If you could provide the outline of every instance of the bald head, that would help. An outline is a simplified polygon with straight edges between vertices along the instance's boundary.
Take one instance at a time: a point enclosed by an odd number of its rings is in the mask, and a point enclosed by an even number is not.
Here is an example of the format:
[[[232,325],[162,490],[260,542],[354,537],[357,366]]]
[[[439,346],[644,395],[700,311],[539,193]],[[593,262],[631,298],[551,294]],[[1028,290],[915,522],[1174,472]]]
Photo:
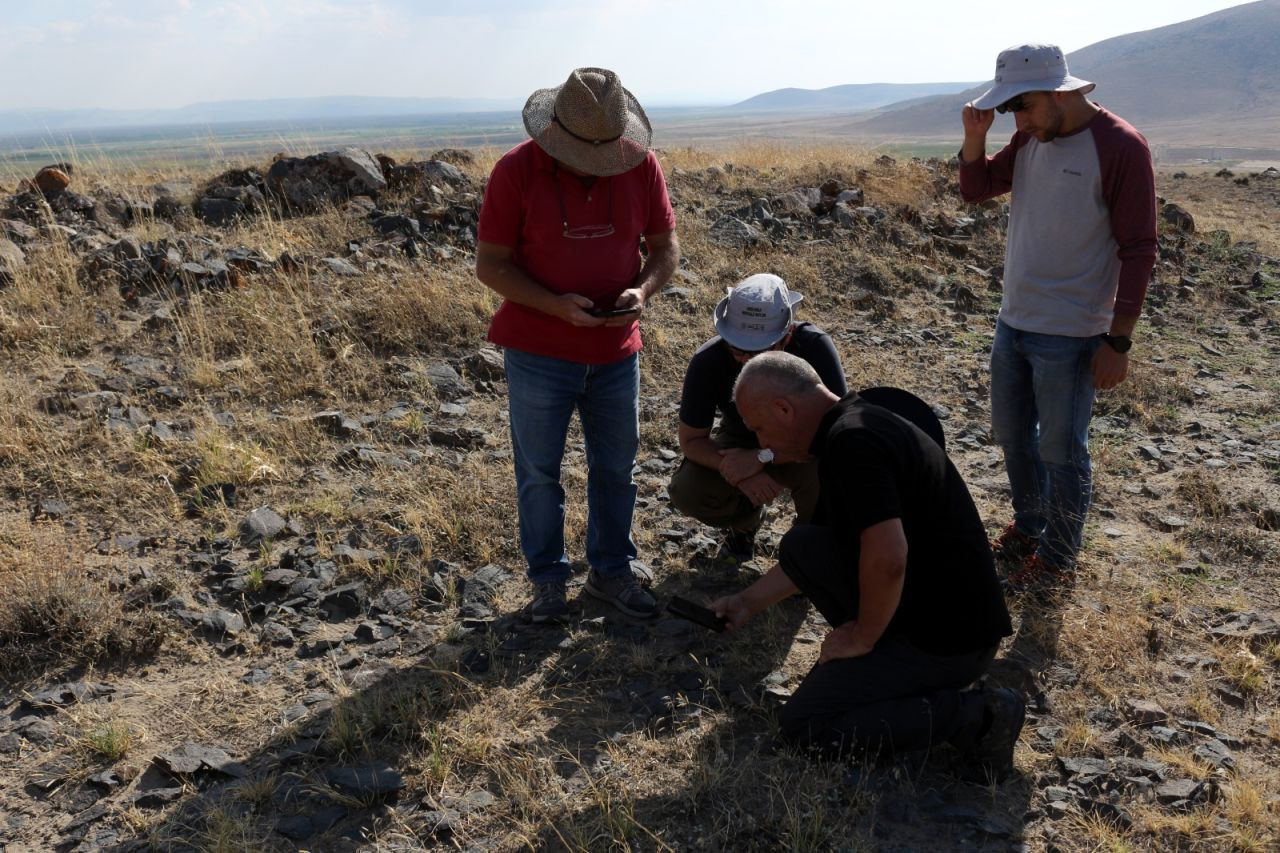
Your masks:
[[[807,361],[785,352],[773,351],[753,357],[743,368],[734,387],[734,401],[747,427],[755,432],[760,445],[774,451],[776,462],[794,462],[809,458],[809,448],[823,415],[840,399],[822,384],[820,376]]]
[[[771,351],[755,356],[743,367],[735,384],[733,393],[735,405],[743,395],[757,398],[788,397],[801,397],[817,394],[824,388],[820,377],[814,368],[805,360],[783,351]]]

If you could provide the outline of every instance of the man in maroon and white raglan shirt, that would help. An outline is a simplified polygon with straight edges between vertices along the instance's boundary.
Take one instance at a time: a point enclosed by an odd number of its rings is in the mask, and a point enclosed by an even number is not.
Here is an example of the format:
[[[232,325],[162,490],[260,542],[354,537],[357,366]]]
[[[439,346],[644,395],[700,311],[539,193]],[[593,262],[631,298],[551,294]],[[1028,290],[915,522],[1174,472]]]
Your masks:
[[[571,572],[564,541],[565,496],[560,477],[568,427],[576,409],[585,441],[588,511],[585,552],[590,567],[585,590],[637,618],[657,615],[656,600],[635,578],[631,565],[637,554],[631,532],[636,493],[633,471],[638,446],[639,322],[647,303],[670,278],[680,260],[673,211],[660,165],[650,149],[651,127],[643,109],[611,70],[580,67],[559,87],[535,91],[524,108],[523,119],[530,138],[497,161],[486,187],[478,229],[476,275],[504,299],[489,328],[489,340],[503,347],[508,385],[510,425],[517,486],[520,540],[534,594],[530,615],[534,622],[562,621],[568,614],[566,587]]]
[[[992,350],[992,418],[994,438],[1004,451],[1015,517],[992,547],[1007,569],[1006,588],[1016,593],[1030,587],[1042,590],[1073,578],[1092,489],[1088,431],[1095,391],[1113,388],[1126,378],[1131,339],[1158,251],[1153,168],[1147,142],[1130,124],[1085,98],[1095,85],[1070,75],[1063,54],[1056,46],[1028,44],[1000,52],[993,87],[963,109],[964,141],[960,156],[960,189],[965,201],[979,202],[1011,191],[1002,303]],[[986,137],[996,111],[1014,113],[1018,132],[995,156],[986,156]]]

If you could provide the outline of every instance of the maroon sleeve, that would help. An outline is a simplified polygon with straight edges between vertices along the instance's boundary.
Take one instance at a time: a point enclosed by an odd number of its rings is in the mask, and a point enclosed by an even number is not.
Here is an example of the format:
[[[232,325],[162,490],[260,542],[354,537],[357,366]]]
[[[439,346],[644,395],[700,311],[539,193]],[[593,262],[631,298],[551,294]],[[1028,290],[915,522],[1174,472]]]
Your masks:
[[[966,162],[960,157],[959,181],[962,199],[970,203],[977,203],[1009,192],[1012,187],[1013,174],[1017,151],[1025,144],[1028,137],[1016,131],[1009,143],[993,156],[981,158],[972,162]]]
[[[523,209],[522,192],[513,150],[500,159],[494,166],[486,186],[477,229],[477,240],[514,249],[518,242],[521,232]]]
[[[1118,246],[1117,255],[1121,263],[1114,313],[1118,316],[1139,317],[1157,254],[1156,204],[1153,166],[1147,142],[1133,127],[1108,113],[1109,122],[1095,124],[1094,136],[1101,168],[1102,193],[1109,210],[1112,232]]]
[[[663,234],[674,230],[676,223],[673,207],[670,200],[664,174],[655,154],[651,150],[647,156],[646,169],[650,171],[649,182],[649,216],[643,233],[647,235]]]

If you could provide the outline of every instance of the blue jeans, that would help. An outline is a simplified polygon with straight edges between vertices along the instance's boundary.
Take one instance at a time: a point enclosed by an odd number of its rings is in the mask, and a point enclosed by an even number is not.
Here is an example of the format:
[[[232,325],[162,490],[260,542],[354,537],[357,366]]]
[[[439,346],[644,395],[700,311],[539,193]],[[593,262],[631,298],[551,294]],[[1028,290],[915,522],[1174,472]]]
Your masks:
[[[1038,552],[1043,561],[1061,568],[1073,568],[1079,551],[1092,488],[1088,433],[1095,392],[1092,375],[1092,358],[1101,340],[1097,337],[1073,337],[1024,332],[998,321],[991,356],[992,435],[1003,450],[1011,489],[1016,529],[1028,535],[1041,537]]]
[[[639,440],[638,412],[639,354],[608,365],[590,365],[508,349],[504,352],[509,395],[509,415],[516,477],[521,548],[527,562],[529,579],[535,584],[567,579],[571,572],[564,541],[565,494],[559,477],[571,415],[578,410],[584,436],[588,470],[586,560],[604,578],[626,575],[637,552],[630,534],[637,490],[632,476]]]

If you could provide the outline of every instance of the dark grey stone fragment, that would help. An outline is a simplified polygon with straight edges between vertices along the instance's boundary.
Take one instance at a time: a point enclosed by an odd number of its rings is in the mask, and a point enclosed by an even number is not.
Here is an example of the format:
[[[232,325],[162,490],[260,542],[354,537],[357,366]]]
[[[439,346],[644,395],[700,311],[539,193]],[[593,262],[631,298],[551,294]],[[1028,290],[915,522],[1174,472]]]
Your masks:
[[[1165,805],[1181,800],[1187,800],[1193,795],[1198,784],[1197,780],[1185,779],[1168,780],[1157,787],[1155,794],[1157,801]]]
[[[1209,634],[1213,639],[1246,639],[1262,641],[1273,641],[1280,640],[1280,624],[1274,618],[1253,612],[1236,612],[1210,627]]]
[[[253,511],[241,521],[240,526],[241,539],[245,544],[250,545],[272,540],[285,534],[288,528],[288,522],[282,517],[269,507],[263,506]]]
[[[1228,748],[1222,742],[1215,739],[1210,740],[1196,747],[1192,752],[1195,757],[1219,769],[1233,770],[1235,766],[1235,760]]]
[[[235,777],[243,777],[246,773],[245,767],[233,760],[224,750],[217,747],[202,745],[188,742],[171,751],[157,755],[154,760],[155,764],[175,775],[190,775],[205,771],[211,771]]]
[[[133,799],[133,804],[140,808],[160,808],[179,799],[184,791],[181,787],[165,787],[163,788],[152,788],[138,792]]]
[[[1132,722],[1138,725],[1148,726],[1166,722],[1169,718],[1168,713],[1156,702],[1149,700],[1137,700],[1131,699],[1126,701],[1124,708],[1126,717]]]
[[[1089,814],[1119,829],[1127,831],[1133,827],[1133,819],[1129,812],[1120,806],[1106,801],[1088,798],[1082,798],[1077,801],[1079,806],[1084,813]]]
[[[401,774],[385,762],[380,761],[353,767],[335,767],[324,771],[324,779],[335,788],[346,794],[361,798],[383,798],[394,794],[402,789],[405,783]]]
[[[1163,726],[1154,726],[1147,730],[1149,737],[1159,743],[1170,745],[1179,745],[1189,743],[1191,738],[1188,733]]]
[[[322,656],[333,650],[341,648],[344,642],[340,639],[319,639],[305,642],[299,647],[298,657],[303,658],[310,658]]]
[[[355,632],[356,638],[365,642],[377,643],[392,638],[395,633],[393,629],[385,625],[369,622],[363,622],[357,628]]]
[[[370,563],[378,560],[381,555],[376,551],[368,549],[354,547],[345,543],[339,543],[332,548],[332,559],[340,565],[348,565],[354,563]]]
[[[362,582],[356,582],[331,589],[320,598],[319,608],[326,613],[329,620],[338,620],[354,618],[361,615],[364,610],[365,586]]]
[[[341,438],[348,438],[362,434],[366,431],[359,421],[336,410],[330,410],[317,413],[312,416],[311,420],[331,435]]]
[[[80,702],[91,701],[114,693],[115,689],[105,684],[83,681],[59,684],[36,692],[23,700],[21,707],[25,710],[39,710],[66,707]]]
[[[377,595],[370,603],[370,613],[403,614],[413,609],[414,604],[413,597],[408,591],[401,588],[390,588]]]
[[[224,610],[215,610],[203,615],[202,621],[207,630],[215,635],[233,637],[245,630],[246,625],[244,619],[239,614]]]
[[[273,677],[273,673],[269,670],[257,668],[251,669],[240,679],[242,683],[252,686],[257,686],[265,683]]]
[[[1108,760],[1083,757],[1058,757],[1058,765],[1067,777],[1088,776],[1096,776],[1105,775],[1111,772],[1111,764]]]
[[[309,817],[305,815],[296,815],[282,818],[275,824],[275,831],[293,841],[302,841],[310,837],[315,832]]]
[[[109,769],[92,775],[88,777],[87,782],[109,791],[120,787],[124,782],[115,770]]]
[[[292,646],[295,642],[295,638],[293,632],[287,627],[277,622],[267,622],[262,625],[261,634],[263,640],[275,646]]]

